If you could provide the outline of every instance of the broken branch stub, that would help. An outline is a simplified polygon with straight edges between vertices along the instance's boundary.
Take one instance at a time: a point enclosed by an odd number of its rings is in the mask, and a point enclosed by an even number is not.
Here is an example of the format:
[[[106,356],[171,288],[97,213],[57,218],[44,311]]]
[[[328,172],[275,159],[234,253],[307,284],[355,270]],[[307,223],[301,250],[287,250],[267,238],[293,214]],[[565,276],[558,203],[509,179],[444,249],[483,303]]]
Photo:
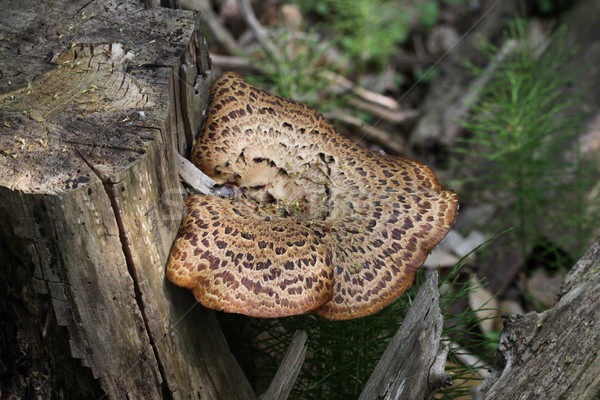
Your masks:
[[[339,134],[316,110],[298,102],[273,95],[246,82],[237,74],[229,72],[223,75],[211,88],[211,105],[204,128],[193,150],[191,161],[219,184],[235,187],[237,196],[227,200],[198,195],[188,200],[184,222],[172,250],[167,271],[167,278],[178,285],[191,289],[202,304],[215,309],[261,317],[285,316],[313,311],[324,318],[340,320],[365,316],[380,310],[396,299],[410,287],[417,269],[422,265],[430,251],[441,241],[454,223],[458,206],[456,195],[452,191],[442,190],[433,172],[425,165],[408,159],[382,156],[362,148]]]

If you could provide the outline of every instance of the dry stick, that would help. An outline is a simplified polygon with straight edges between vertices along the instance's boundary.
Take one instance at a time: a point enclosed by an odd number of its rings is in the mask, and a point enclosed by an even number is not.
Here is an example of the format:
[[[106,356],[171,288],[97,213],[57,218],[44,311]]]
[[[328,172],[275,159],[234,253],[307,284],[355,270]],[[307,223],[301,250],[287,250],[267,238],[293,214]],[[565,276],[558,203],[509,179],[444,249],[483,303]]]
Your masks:
[[[203,194],[209,195],[213,195],[212,189],[216,183],[213,179],[206,175],[186,158],[177,153],[176,152],[178,172],[182,180],[194,189]]]
[[[262,72],[262,70],[258,64],[250,61],[247,57],[235,56],[230,56],[212,53],[211,58],[212,64],[224,70],[229,70],[233,69],[237,70],[241,69],[246,70],[250,70],[254,72]]]
[[[472,105],[476,103],[481,95],[483,89],[493,77],[494,73],[502,62],[515,50],[517,43],[513,38],[505,42],[498,53],[493,58],[485,69],[483,74],[473,81],[470,85],[464,97],[465,101],[461,102],[455,111],[455,120],[459,120],[470,111]]]
[[[416,116],[417,112],[413,110],[392,112],[399,109],[398,103],[393,99],[358,87],[350,81],[342,76],[331,74],[330,77],[335,79],[335,83],[344,90],[351,90],[358,96],[364,98],[367,102],[356,99],[351,100],[352,105],[386,120],[392,123],[401,123]],[[274,44],[268,37],[267,33],[256,17],[252,8],[248,0],[237,0],[243,15],[249,27],[256,36],[261,45],[269,55],[276,63],[281,60],[280,52]],[[372,129],[371,133],[374,139],[381,145],[394,152],[401,153],[404,149],[404,144],[397,144],[398,139],[390,137],[386,132]],[[250,68],[257,68],[248,61],[246,65],[242,58],[222,57],[213,57],[216,66],[218,62],[231,66],[233,61],[236,67],[246,66]],[[337,116],[345,122],[357,126],[362,126],[361,122],[351,116],[338,113]],[[382,107],[377,107],[379,103]]]
[[[400,124],[417,117],[419,113],[417,110],[401,110],[399,105],[393,98],[379,94],[357,86],[352,82],[344,77],[333,73],[327,73],[326,77],[331,78],[335,86],[329,92],[336,93],[350,91],[357,97],[349,100],[351,105],[393,124]],[[224,69],[245,69],[257,71],[263,71],[258,66],[246,58],[242,57],[218,55],[214,54],[210,56],[214,65]],[[343,117],[341,112],[334,113],[338,118],[351,125],[360,126],[362,125],[357,118],[351,116]],[[379,132],[374,134],[378,141],[383,137],[389,136],[388,134]],[[398,151],[398,146],[391,145],[394,151]]]
[[[416,110],[394,110],[362,100],[359,98],[350,98],[349,103],[357,108],[370,113],[383,120],[393,124],[400,124],[412,119],[415,119],[420,113]]]
[[[368,90],[357,85],[351,81],[344,77],[331,72],[326,72],[325,76],[333,81],[339,88],[335,87],[334,91],[340,90],[349,91],[358,97],[350,99],[350,104],[364,111],[366,111],[391,123],[396,124],[402,123],[409,119],[412,119],[419,115],[417,110],[402,110],[398,102],[391,97],[382,95]]]
[[[332,72],[327,72],[323,75],[332,81],[334,86],[329,91],[333,93],[347,92],[351,92],[358,98],[349,100],[353,106],[382,118],[388,122],[396,124],[405,122],[406,120],[415,118],[418,114],[418,110],[401,110],[399,104],[391,97],[382,95],[368,90],[357,85],[348,79]],[[230,56],[212,54],[211,58],[213,65],[226,69],[231,68],[261,71],[260,67],[253,63],[248,59],[244,57]]]
[[[246,51],[239,45],[235,39],[223,25],[219,21],[217,16],[214,12],[208,0],[195,0],[189,4],[189,6],[200,11],[202,20],[208,27],[215,37],[220,46],[224,48],[229,54],[242,57],[248,57]]]
[[[407,120],[416,118],[419,112],[415,110],[402,110],[398,102],[391,97],[382,95],[368,90],[357,85],[351,81],[344,77],[331,72],[326,72],[325,76],[337,85],[331,92],[338,92],[339,90],[352,92],[356,97],[349,100],[351,105],[393,124],[401,124]]]
[[[260,400],[283,400],[287,399],[291,391],[305,359],[307,348],[307,333],[298,329],[294,334],[290,344],[276,373],[266,392],[259,397]]]
[[[514,39],[508,39],[502,46],[496,55],[492,59],[481,76],[474,80],[468,89],[467,94],[463,97],[467,100],[461,103],[456,112],[459,119],[469,112],[472,104],[476,103],[480,96],[483,89],[493,77],[494,73],[501,64],[516,50],[518,46],[522,46]],[[538,37],[530,35],[528,39],[528,43],[524,46],[530,45],[537,50],[533,53],[536,59],[543,53],[550,43],[548,39],[542,36]]]
[[[344,77],[331,72],[325,72],[324,76],[332,81],[345,90],[351,91],[361,98],[370,102],[379,104],[383,107],[393,110],[397,110],[401,107],[396,100],[390,97],[386,96],[367,90],[356,85],[355,83]]]
[[[378,144],[385,150],[397,154],[402,154],[405,150],[405,142],[401,136],[393,135],[384,130],[372,127],[369,133],[371,139]],[[356,117],[341,110],[337,109],[325,114],[324,117],[329,120],[337,120],[360,129],[364,130],[365,123],[361,119]]]
[[[259,42],[275,63],[281,65],[282,63],[282,58],[278,49],[272,41],[268,37],[266,30],[262,26],[256,17],[252,8],[248,0],[237,0],[244,18],[249,27],[256,36]]]
[[[461,346],[454,342],[450,338],[446,337],[442,340],[454,351],[454,357],[460,361],[463,365],[470,367],[470,370],[477,374],[481,379],[486,378],[490,375],[490,371],[486,368],[482,368],[485,364],[485,362],[477,356],[464,350],[459,347]]]

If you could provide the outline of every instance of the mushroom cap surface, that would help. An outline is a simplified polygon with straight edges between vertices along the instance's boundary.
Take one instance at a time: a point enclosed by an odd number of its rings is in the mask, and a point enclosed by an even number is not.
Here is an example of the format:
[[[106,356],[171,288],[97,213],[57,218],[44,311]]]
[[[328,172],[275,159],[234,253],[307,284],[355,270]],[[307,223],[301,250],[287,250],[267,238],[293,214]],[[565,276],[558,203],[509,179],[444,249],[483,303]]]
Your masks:
[[[197,299],[209,307],[256,316],[291,315],[312,310],[324,318],[340,320],[365,316],[380,310],[403,294],[412,284],[416,270],[423,264],[428,254],[445,236],[455,221],[458,205],[454,192],[442,189],[432,171],[421,163],[403,158],[383,156],[363,148],[338,134],[330,123],[312,108],[298,102],[273,95],[246,82],[238,74],[229,72],[216,81],[211,90],[211,104],[204,127],[192,152],[192,160],[199,168],[218,182],[240,188],[239,200],[215,200],[208,205],[215,220],[241,232],[245,228],[258,240],[288,249],[284,258],[262,253],[256,245],[248,247],[235,237],[224,235],[225,225],[209,227],[204,237],[192,246],[190,241],[180,241],[182,236],[191,234],[186,229],[191,213],[201,214],[208,218],[206,211],[199,211],[208,200],[188,202],[183,226],[172,252],[172,258],[184,244],[191,259],[169,262],[167,277],[175,283],[193,289]],[[283,270],[287,261],[299,266],[296,276],[317,277],[324,288],[332,287],[327,300],[317,305],[325,296],[321,290],[316,294],[295,282],[294,296],[289,297],[284,286],[261,283],[262,290],[250,290],[244,302],[218,299],[224,292],[221,280],[198,275],[194,270],[211,263],[214,257],[220,260],[219,271],[237,272],[238,283],[251,271],[258,270],[267,262]],[[282,235],[309,235],[312,246],[296,247],[269,235],[271,223],[283,227]],[[242,269],[222,264],[225,250],[240,258],[252,253],[252,261]],[[214,234],[228,244],[224,249],[215,248]],[[305,265],[298,260],[314,258],[315,264]],[[245,216],[243,220],[231,210],[234,206]],[[187,277],[188,281],[173,280],[174,275]],[[271,289],[280,296],[263,296]],[[286,307],[291,298],[297,307]],[[269,220],[256,221],[269,215]]]
[[[309,228],[300,222],[251,212],[242,204],[235,200],[203,195],[191,195],[185,201],[186,212],[171,254],[167,268],[167,278],[176,285],[188,288],[203,305],[212,309],[258,317],[275,317],[302,314],[321,306],[331,298],[333,277],[328,249]]]

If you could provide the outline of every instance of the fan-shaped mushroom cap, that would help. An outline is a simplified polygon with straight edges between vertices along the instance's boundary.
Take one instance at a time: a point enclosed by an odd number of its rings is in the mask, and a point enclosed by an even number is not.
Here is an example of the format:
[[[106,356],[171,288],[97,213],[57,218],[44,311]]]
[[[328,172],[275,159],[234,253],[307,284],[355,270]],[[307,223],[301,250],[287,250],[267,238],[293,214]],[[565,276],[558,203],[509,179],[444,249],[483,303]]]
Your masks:
[[[196,298],[205,306],[213,309],[259,317],[275,317],[305,313],[322,305],[331,298],[333,276],[327,246],[319,240],[318,236],[301,221],[255,213],[238,201],[203,195],[192,195],[185,200],[186,213],[171,254],[167,270],[167,278],[174,283],[192,290]]]
[[[416,270],[422,265],[430,251],[441,241],[454,223],[458,206],[455,194],[440,187],[433,172],[423,164],[403,158],[385,157],[364,149],[339,135],[317,111],[296,101],[272,95],[244,81],[237,73],[225,73],[211,88],[211,105],[204,128],[193,151],[192,161],[217,182],[241,187],[242,197],[235,201],[206,199],[189,201],[183,227],[173,249],[167,276],[175,283],[193,289],[198,300],[209,307],[258,316],[289,315],[309,310],[315,304],[317,314],[329,319],[346,319],[364,316],[380,310],[401,295],[412,283]],[[242,279],[249,276],[260,277],[260,267],[271,261],[270,266],[284,270],[287,262],[292,262],[300,268],[294,270],[294,297],[286,293],[285,281],[261,281],[261,290],[245,290],[229,308],[225,304],[234,301],[216,274],[231,274],[235,282],[227,290],[243,287]],[[319,289],[317,294],[298,283],[300,276],[310,277],[326,287],[329,268],[333,268],[332,295],[325,304],[317,304],[326,296]],[[280,236],[300,237],[307,233],[311,246],[297,246],[272,234],[271,224],[285,229]],[[210,261],[216,257],[222,261],[224,252],[229,252],[231,258],[252,256],[243,267]],[[274,248],[283,245],[287,250],[282,258],[260,250],[259,240]],[[238,236],[227,234],[227,228],[254,235],[254,243],[240,241]],[[197,270],[209,264],[217,271],[213,278],[198,275]],[[204,228],[209,218],[220,225]],[[305,307],[286,307],[291,300]],[[307,265],[297,262],[301,258],[315,261]],[[198,236],[194,244],[184,237]],[[174,280],[174,276],[187,278],[182,281]],[[183,252],[189,257],[182,261]]]

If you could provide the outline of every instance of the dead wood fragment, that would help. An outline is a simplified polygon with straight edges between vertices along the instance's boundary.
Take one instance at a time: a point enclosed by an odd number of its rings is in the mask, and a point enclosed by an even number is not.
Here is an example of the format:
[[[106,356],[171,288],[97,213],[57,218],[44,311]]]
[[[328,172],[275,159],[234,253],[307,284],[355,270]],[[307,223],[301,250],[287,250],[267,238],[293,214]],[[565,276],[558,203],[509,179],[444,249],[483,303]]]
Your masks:
[[[339,121],[355,128],[364,133],[369,139],[371,141],[378,144],[384,150],[393,154],[403,154],[405,150],[405,145],[403,137],[397,134],[395,135],[385,130],[380,129],[374,126],[367,126],[364,121],[347,112],[338,109],[334,109],[324,114],[325,118],[335,121]]]
[[[178,170],[180,176],[182,180],[192,187],[192,188],[200,193],[209,195],[213,194],[211,190],[216,183],[213,179],[208,176],[201,171],[188,160],[179,154],[176,153]]]
[[[243,49],[237,42],[231,33],[225,28],[216,14],[213,10],[212,6],[208,0],[182,0],[182,6],[187,9],[191,9],[200,11],[202,20],[206,25],[220,46],[230,54],[243,57],[247,56],[246,52]]]
[[[307,335],[305,331],[296,331],[289,346],[273,379],[266,392],[259,397],[260,400],[284,400],[288,398],[294,384],[303,364],[306,355],[307,347]]]
[[[498,349],[498,364],[489,377],[476,389],[475,396],[479,399],[528,399],[539,398],[542,392],[544,399],[596,399],[600,391],[600,353],[597,348],[600,341],[600,252],[600,242],[596,242],[578,262],[563,282],[560,298],[552,308],[541,313],[510,316],[505,322]]]
[[[438,278],[436,272],[431,272],[421,288],[398,331],[392,339],[360,395],[359,400],[388,399],[428,399],[438,388],[450,386],[452,381],[449,375],[444,371],[448,348],[442,344],[441,339],[443,320],[439,306]]]

